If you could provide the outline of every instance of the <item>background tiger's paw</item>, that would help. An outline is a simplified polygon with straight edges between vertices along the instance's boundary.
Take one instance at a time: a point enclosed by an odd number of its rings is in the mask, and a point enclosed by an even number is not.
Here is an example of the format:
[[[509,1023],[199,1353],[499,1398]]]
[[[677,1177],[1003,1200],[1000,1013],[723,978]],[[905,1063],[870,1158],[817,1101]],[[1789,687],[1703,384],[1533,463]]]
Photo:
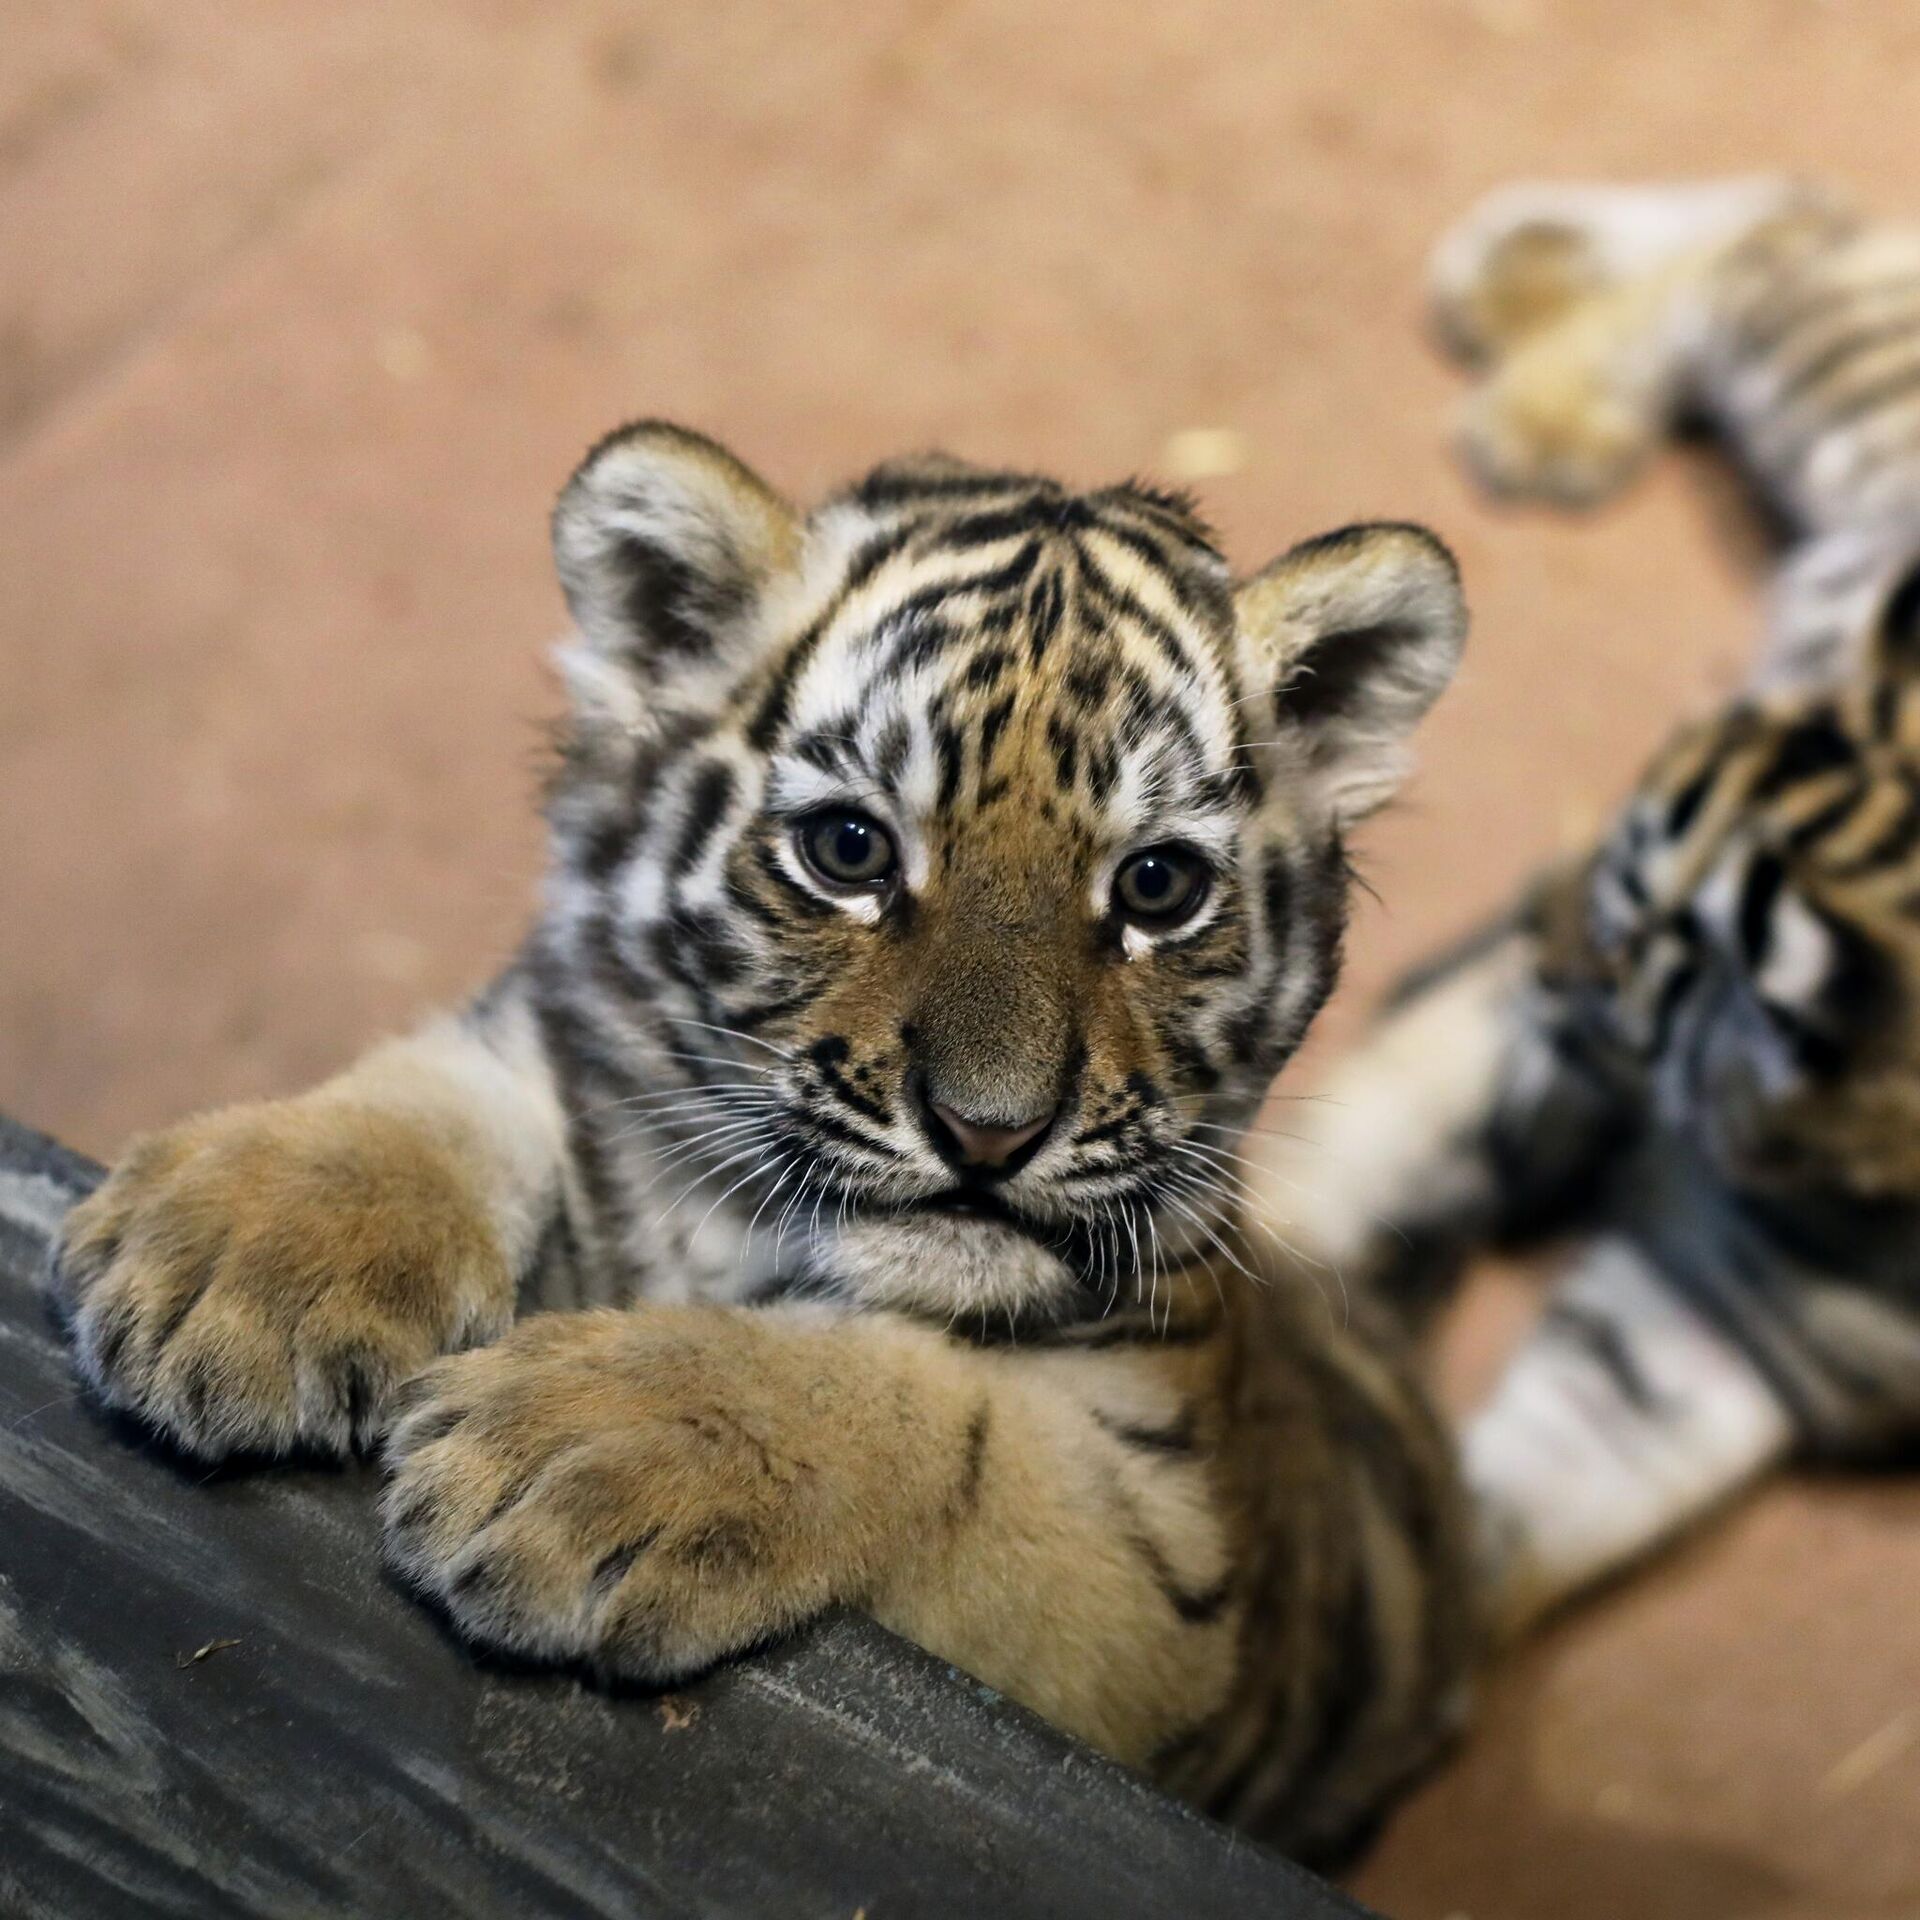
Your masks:
[[[496,1347],[439,1362],[403,1392],[386,1445],[392,1479],[383,1503],[388,1561],[476,1644],[530,1658],[587,1662],[607,1675],[654,1684],[680,1679],[818,1613],[836,1597],[817,1529],[801,1517],[815,1502],[811,1467],[784,1454],[757,1402],[697,1340],[654,1333],[645,1310],[548,1315],[524,1322]]]
[[[1563,390],[1550,383],[1517,383],[1496,379],[1464,403],[1454,433],[1456,452],[1475,480],[1490,495],[1575,509],[1597,506],[1625,486],[1650,450],[1652,435],[1647,423],[1628,405],[1587,388]]]
[[[345,1103],[311,1100],[224,1110],[137,1142],[103,1187],[67,1217],[47,1286],[68,1321],[79,1370],[109,1406],[136,1414],[184,1450],[204,1458],[311,1450],[340,1455],[374,1440],[393,1389],[443,1351],[493,1336],[511,1317],[512,1282],[489,1225],[437,1146],[404,1121]]]

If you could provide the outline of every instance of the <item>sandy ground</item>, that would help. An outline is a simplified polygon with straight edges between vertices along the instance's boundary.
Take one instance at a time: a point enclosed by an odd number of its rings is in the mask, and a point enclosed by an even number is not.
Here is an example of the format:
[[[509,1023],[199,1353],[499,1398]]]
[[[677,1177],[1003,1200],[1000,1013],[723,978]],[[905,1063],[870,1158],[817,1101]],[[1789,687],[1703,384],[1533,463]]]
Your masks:
[[[1417,790],[1364,848],[1383,906],[1364,911],[1333,1037],[1388,973],[1496,899],[1531,862],[1592,822],[1666,723],[1738,671],[1752,600],[1678,462],[1591,524],[1497,515],[1472,498],[1440,451],[1451,378],[1421,344],[1415,288],[1426,242],[1477,190],[1516,174],[1654,175],[1792,164],[1919,213],[1920,10],[1811,0],[1422,0],[1017,5],[621,7],[587,1],[0,0],[0,971],[0,1103],[98,1153],[192,1105],[294,1088],[490,970],[523,924],[539,853],[530,807],[558,608],[543,539],[548,499],[584,444],[618,416],[657,411],[705,425],[802,496],[892,450],[929,444],[1097,479],[1176,465],[1191,430],[1227,430],[1232,463],[1203,492],[1239,561],[1360,514],[1430,519],[1461,551],[1478,618],[1468,671],[1432,730]],[[1920,1495],[1903,1483],[1802,1482],[1770,1491],[1652,1576],[1570,1620],[1488,1685],[1479,1729],[1356,1881],[1366,1899],[1408,1920],[1736,1916],[1829,1920],[1920,1913]],[[1455,1384],[1478,1378],[1528,1299],[1521,1281],[1493,1277],[1452,1332]]]

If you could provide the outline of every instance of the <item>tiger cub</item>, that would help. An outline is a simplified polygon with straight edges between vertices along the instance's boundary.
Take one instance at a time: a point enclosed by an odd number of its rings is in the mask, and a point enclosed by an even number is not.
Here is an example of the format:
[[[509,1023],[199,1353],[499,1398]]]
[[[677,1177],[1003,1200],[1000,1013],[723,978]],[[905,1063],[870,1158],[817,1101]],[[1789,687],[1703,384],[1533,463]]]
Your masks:
[[[1268,1261],[1240,1221],[1232,1147],[1335,981],[1347,894],[1344,835],[1401,777],[1404,738],[1454,672],[1465,618],[1451,557],[1419,528],[1361,525],[1306,542],[1238,585],[1186,502],[1135,484],[1091,492],[933,457],[888,464],[804,516],[711,440],[647,423],[601,441],[559,498],[554,547],[574,622],[544,911],[520,959],[478,1000],[299,1098],[212,1114],[140,1142],[68,1224],[53,1281],[86,1379],[193,1454],[340,1452],[384,1439],[390,1560],[476,1644],[665,1684],[846,1602],[1214,1809],[1310,1856],[1349,1842],[1432,1752],[1457,1714],[1470,1650],[1467,1557],[1451,1451],[1391,1331]]]
[[[1766,181],[1673,190],[1520,188],[1494,196],[1440,246],[1434,274],[1443,326],[1485,373],[1464,414],[1468,458],[1504,489],[1566,500],[1608,491],[1684,411],[1708,414],[1735,460],[1781,504],[1790,540],[1750,689],[1662,749],[1597,847],[1540,879],[1513,909],[1402,986],[1307,1118],[1320,1140],[1301,1152],[1293,1232],[1412,1308],[1437,1300],[1474,1246],[1572,1236],[1545,1313],[1463,1439],[1491,1608],[1511,1631],[1680,1530],[1793,1453],[1874,1457],[1920,1438],[1920,235],[1859,225],[1807,189]]]

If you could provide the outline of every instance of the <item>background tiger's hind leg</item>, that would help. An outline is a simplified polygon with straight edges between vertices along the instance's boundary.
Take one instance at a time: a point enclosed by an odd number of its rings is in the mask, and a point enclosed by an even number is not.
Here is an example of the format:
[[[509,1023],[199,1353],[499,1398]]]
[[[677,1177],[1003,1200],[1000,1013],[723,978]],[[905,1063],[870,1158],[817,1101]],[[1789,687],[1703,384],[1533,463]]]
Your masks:
[[[1486,364],[1537,330],[1566,316],[1575,303],[1659,271],[1704,250],[1721,248],[1781,214],[1812,209],[1838,211],[1822,190],[1786,176],[1759,175],[1700,182],[1633,185],[1537,181],[1512,183],[1486,195],[1444,234],[1431,254],[1428,278],[1435,325],[1449,351],[1471,364]]]
[[[1687,1528],[1787,1457],[1797,1430],[1784,1405],[1744,1352],[1695,1313],[1633,1244],[1609,1236],[1587,1244],[1553,1290],[1548,1306],[1463,1437],[1464,1466],[1475,1503],[1486,1610],[1496,1635],[1509,1639],[1557,1605],[1632,1563]]]
[[[1524,932],[1496,930],[1473,938],[1382,1011],[1359,1043],[1334,1063],[1315,1094],[1286,1107],[1282,1130],[1258,1143],[1270,1179],[1255,1181],[1269,1231],[1307,1266],[1386,1298],[1405,1319],[1417,1320],[1448,1291],[1468,1253],[1484,1233],[1498,1185],[1480,1144],[1512,1073],[1516,1042],[1511,1016],[1532,972],[1532,942]]]
[[[1574,303],[1562,318],[1518,343],[1463,402],[1456,419],[1454,444],[1478,483],[1496,496],[1542,500],[1565,508],[1596,505],[1619,490],[1670,432],[1685,383],[1688,297],[1699,277],[1697,266],[1688,263],[1647,274]]]
[[[1910,636],[1888,633],[1886,615],[1904,580],[1914,575],[1920,534],[1908,526],[1843,528],[1802,542],[1781,563],[1768,590],[1764,640],[1749,684],[1760,693],[1828,691],[1848,683],[1864,683],[1887,667],[1883,650],[1890,639],[1897,650]]]
[[[1810,190],[1790,180],[1763,177],[1678,186],[1622,187],[1522,184],[1489,196],[1441,240],[1429,271],[1436,328],[1455,356],[1485,371],[1461,410],[1456,436],[1463,461],[1490,492],[1572,506],[1593,505],[1619,489],[1670,430],[1681,407],[1712,299],[1713,270],[1731,245],[1767,220],[1808,202]]]
[[[1547,1028],[1540,976],[1543,935],[1526,917],[1509,916],[1472,934],[1439,962],[1402,984],[1357,1046],[1336,1062],[1315,1097],[1285,1107],[1282,1133],[1260,1143],[1272,1180],[1260,1183],[1269,1228],[1302,1262],[1386,1303],[1402,1321],[1417,1326],[1444,1302],[1473,1250],[1558,1225],[1567,1202],[1606,1158],[1616,1137],[1615,1115],[1603,1094],[1559,1055]]]

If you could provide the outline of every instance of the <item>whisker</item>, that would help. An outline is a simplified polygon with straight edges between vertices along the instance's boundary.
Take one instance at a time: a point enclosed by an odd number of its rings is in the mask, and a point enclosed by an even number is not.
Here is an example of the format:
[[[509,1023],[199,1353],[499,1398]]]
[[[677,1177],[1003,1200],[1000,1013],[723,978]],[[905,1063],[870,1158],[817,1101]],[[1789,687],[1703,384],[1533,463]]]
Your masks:
[[[1268,1170],[1258,1162],[1210,1143],[1188,1140],[1166,1142],[1167,1149],[1188,1158],[1200,1161],[1217,1171],[1222,1178],[1232,1181],[1243,1192],[1255,1192],[1249,1183],[1235,1168],[1243,1167],[1264,1178]]]
[[[585,1115],[594,1115],[623,1110],[636,1110],[650,1102],[673,1099],[702,1097],[713,1092],[769,1092],[764,1082],[723,1082],[673,1083],[613,1099],[584,1104],[580,1110]]]
[[[735,1057],[692,1052],[681,1049],[665,1048],[661,1050],[668,1058],[688,1063],[726,1066],[738,1072],[749,1072],[770,1077],[779,1074],[780,1067],[741,1060]]]
[[[748,1092],[773,1098],[765,1081],[717,1081],[662,1088],[604,1103],[591,1111],[605,1111],[619,1109],[635,1109],[654,1103],[679,1099],[706,1099],[718,1094]]]
[[[1312,1197],[1318,1193],[1316,1188],[1282,1172],[1271,1162],[1256,1161],[1233,1153],[1232,1158],[1244,1165],[1256,1176],[1262,1187],[1273,1183],[1295,1194]],[[1358,1216],[1372,1229],[1399,1241],[1402,1245],[1411,1246],[1411,1240],[1404,1227],[1382,1215],[1363,1208],[1357,1210]],[[1268,1194],[1242,1180],[1238,1185],[1249,1203],[1264,1215],[1268,1204]],[[1218,1153],[1228,1151],[1208,1142],[1189,1139],[1184,1145],[1191,1149]],[[1325,1149],[1327,1142],[1279,1132],[1274,1136]],[[1306,1259],[1310,1257],[1296,1251],[1293,1257]],[[1202,1126],[1208,1123],[1196,1123],[1190,1125]]]
[[[759,1220],[774,1197],[785,1184],[795,1166],[803,1156],[797,1149],[789,1153],[788,1158],[779,1165],[778,1176],[770,1186],[749,1220],[746,1228],[743,1264],[750,1264],[753,1234]]]
[[[701,1116],[713,1120],[714,1125],[687,1132],[687,1119],[672,1115],[657,1123],[647,1118],[637,1119],[634,1124],[614,1131],[609,1137],[613,1141],[632,1140],[651,1133],[661,1143],[662,1151],[656,1158],[663,1163],[687,1146],[710,1137],[720,1129],[736,1130],[749,1125],[765,1124],[765,1114],[722,1110]]]
[[[664,1014],[660,1016],[672,1023],[701,1029],[761,1047],[785,1060],[794,1059],[794,1051],[738,1029],[677,1015]]]
[[[1162,1253],[1153,1210],[1149,1207],[1144,1209],[1152,1250],[1152,1272],[1150,1281],[1148,1301],[1148,1314],[1150,1325],[1154,1314],[1162,1265]],[[1170,1288],[1169,1316],[1171,1312],[1171,1292]]]
[[[765,1173],[771,1164],[769,1157],[762,1154],[748,1171],[730,1185],[716,1198],[689,1237],[688,1248],[692,1248],[715,1211],[735,1192],[754,1178]]]
[[[771,1099],[748,1099],[735,1094],[625,1110],[625,1117],[637,1124],[615,1137],[626,1137],[634,1131],[653,1129],[670,1134],[683,1129],[691,1118],[741,1118],[753,1114],[774,1114],[780,1111],[781,1103]]]
[[[668,1170],[677,1162],[688,1160],[695,1161],[745,1135],[763,1131],[764,1122],[758,1119],[735,1121],[727,1126],[711,1129],[677,1146],[656,1160],[654,1176],[639,1189],[642,1197],[651,1192]]]
[[[1214,1156],[1222,1156],[1263,1175],[1269,1170],[1264,1163],[1213,1142],[1197,1140],[1189,1140],[1181,1143],[1169,1143],[1183,1145],[1190,1150],[1204,1153]]]
[[[680,1107],[631,1113],[626,1117],[631,1123],[614,1131],[610,1138],[625,1139],[647,1132],[673,1139],[684,1138],[690,1122],[703,1119],[718,1123],[764,1117],[779,1112],[778,1102],[744,1099],[738,1096],[725,1096]]]
[[[809,1180],[819,1173],[818,1155],[807,1155],[805,1168],[796,1187],[777,1219],[773,1264],[777,1272],[785,1235],[793,1215],[806,1196]]]
[[[1174,1193],[1170,1191],[1163,1196],[1168,1205],[1192,1223],[1223,1257],[1248,1279],[1256,1284],[1265,1284],[1238,1257],[1208,1222]]]
[[[1119,1284],[1119,1228],[1111,1197],[1101,1196],[1101,1204],[1106,1231],[1100,1243],[1101,1270],[1106,1280],[1106,1311],[1110,1313],[1116,1303]]]
[[[1331,1320],[1332,1306],[1319,1275],[1331,1274],[1340,1290],[1342,1304],[1341,1323],[1343,1327],[1351,1324],[1351,1299],[1342,1268],[1336,1263],[1317,1258],[1286,1239],[1265,1216],[1258,1203],[1259,1196],[1248,1194],[1248,1199],[1255,1210],[1241,1215],[1239,1225],[1241,1231],[1262,1234],[1284,1253],[1292,1267],[1311,1283],[1319,1294]],[[1267,1284],[1262,1277],[1255,1275],[1256,1283]]]
[[[701,1169],[668,1206],[653,1217],[652,1225],[657,1229],[663,1226],[673,1213],[705,1180],[716,1177],[722,1172],[744,1159],[757,1157],[762,1150],[758,1145],[750,1145],[719,1161],[717,1165]],[[690,1236],[688,1247],[693,1243]]]
[[[1251,1136],[1280,1139],[1320,1148],[1324,1143],[1309,1135],[1305,1136],[1280,1129],[1253,1125],[1234,1127],[1196,1120],[1183,1123],[1190,1129],[1220,1134],[1230,1138],[1243,1138]]]

